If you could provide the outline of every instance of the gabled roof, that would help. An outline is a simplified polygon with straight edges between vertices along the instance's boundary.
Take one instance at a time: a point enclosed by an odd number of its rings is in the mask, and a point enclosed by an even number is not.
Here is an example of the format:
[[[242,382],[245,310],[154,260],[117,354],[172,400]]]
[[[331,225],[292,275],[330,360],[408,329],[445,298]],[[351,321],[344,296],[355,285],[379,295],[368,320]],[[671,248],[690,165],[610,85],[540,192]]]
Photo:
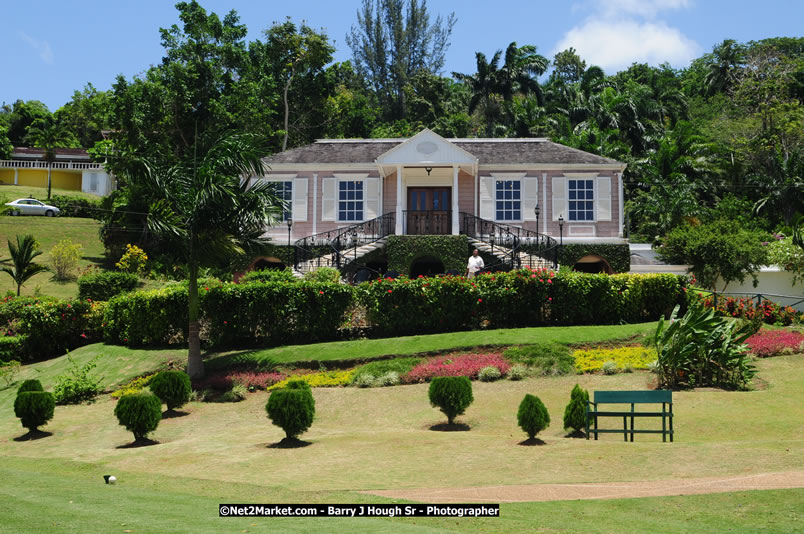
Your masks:
[[[86,150],[82,148],[57,148],[53,150],[57,159],[78,160],[89,160],[90,156]],[[23,158],[40,159],[44,156],[45,149],[41,148],[27,147],[14,147],[12,154],[12,158]]]
[[[574,164],[625,165],[617,161],[563,145],[541,138],[510,138],[498,139],[480,138],[474,139],[454,138],[444,140],[478,160],[480,165],[501,164]],[[364,164],[373,166],[380,156],[393,153],[393,149],[430,131],[426,130],[409,139],[321,139],[311,144],[281,152],[265,159],[266,164]]]

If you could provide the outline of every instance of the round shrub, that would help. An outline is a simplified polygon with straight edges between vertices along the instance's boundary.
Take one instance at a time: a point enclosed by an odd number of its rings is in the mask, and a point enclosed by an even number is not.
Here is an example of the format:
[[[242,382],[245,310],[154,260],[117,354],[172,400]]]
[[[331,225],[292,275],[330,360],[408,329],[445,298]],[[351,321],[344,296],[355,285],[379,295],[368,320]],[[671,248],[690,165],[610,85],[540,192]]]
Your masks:
[[[45,424],[53,418],[55,406],[55,400],[52,393],[41,391],[29,391],[18,393],[14,405],[15,414],[21,421],[23,427],[27,428],[32,432],[36,431],[38,427]]]
[[[563,421],[564,429],[572,429],[576,431],[580,431],[586,427],[586,411],[589,395],[587,391],[576,384],[571,393],[570,401],[565,409]]]
[[[20,393],[32,391],[44,391],[40,381],[36,379],[26,379],[19,387],[17,392],[18,396]]]
[[[351,383],[357,387],[363,388],[374,387],[376,378],[370,374],[357,374]]]
[[[510,380],[515,381],[521,380],[527,376],[528,370],[526,366],[519,364],[515,364],[508,370],[507,376]]]
[[[533,395],[526,394],[521,403],[518,410],[517,417],[519,426],[526,432],[531,440],[541,431],[548,427],[550,422],[550,418],[547,409],[539,398]]]
[[[191,381],[188,375],[181,371],[163,371],[152,378],[149,384],[150,390],[171,410],[178,408],[189,402],[192,390],[191,385]]]
[[[481,369],[478,373],[478,378],[480,381],[489,382],[494,381],[500,379],[502,375],[499,369],[493,366],[488,366]]]
[[[145,439],[148,434],[156,429],[162,416],[160,400],[154,395],[146,393],[134,393],[124,395],[119,399],[115,408],[114,413],[120,424],[133,433],[137,441]]]
[[[436,377],[432,379],[429,389],[429,399],[432,406],[437,407],[447,416],[449,424],[453,424],[455,417],[464,413],[466,409],[473,401],[472,385],[468,377],[462,376],[458,377]]]
[[[616,362],[612,361],[606,361],[602,366],[602,370],[605,375],[612,375],[617,374],[619,370]]]
[[[309,429],[313,421],[315,410],[315,403],[309,385],[302,381],[290,381],[286,388],[273,391],[270,396],[266,405],[266,411],[273,424],[282,428],[288,439],[295,438]]]

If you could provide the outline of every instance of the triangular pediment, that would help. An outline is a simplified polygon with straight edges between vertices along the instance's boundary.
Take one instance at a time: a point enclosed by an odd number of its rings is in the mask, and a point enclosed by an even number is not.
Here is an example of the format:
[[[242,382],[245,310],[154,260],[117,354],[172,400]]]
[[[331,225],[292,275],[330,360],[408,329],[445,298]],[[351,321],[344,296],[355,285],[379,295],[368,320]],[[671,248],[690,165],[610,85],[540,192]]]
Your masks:
[[[475,156],[428,129],[425,129],[402,143],[389,150],[377,158],[377,164],[382,165],[473,165],[478,161]]]

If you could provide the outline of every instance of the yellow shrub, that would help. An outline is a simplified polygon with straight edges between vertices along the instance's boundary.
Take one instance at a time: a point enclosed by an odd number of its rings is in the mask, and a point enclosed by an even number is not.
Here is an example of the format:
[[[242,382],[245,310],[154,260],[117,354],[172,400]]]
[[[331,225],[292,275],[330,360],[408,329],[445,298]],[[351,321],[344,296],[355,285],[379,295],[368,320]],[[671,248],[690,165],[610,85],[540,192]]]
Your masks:
[[[604,363],[610,361],[615,362],[619,369],[624,369],[628,367],[635,369],[646,369],[650,363],[657,359],[657,355],[655,349],[639,346],[628,346],[611,349],[602,349],[578,350],[573,353],[576,369],[580,372],[592,372],[602,369]]]
[[[290,380],[302,380],[306,382],[312,387],[335,387],[347,385],[351,382],[351,378],[355,371],[353,370],[348,370],[344,371],[325,371],[316,373],[300,375],[292,375],[285,379],[272,385],[265,390],[269,391],[284,388]]]
[[[111,394],[112,397],[117,399],[126,394],[131,393],[138,393],[145,387],[146,387],[155,374],[151,374],[146,376],[135,378]]]
[[[121,258],[119,262],[115,264],[118,269],[122,271],[137,274],[141,276],[145,275],[147,270],[147,264],[148,256],[144,250],[135,245],[127,244],[126,247],[126,251]]]

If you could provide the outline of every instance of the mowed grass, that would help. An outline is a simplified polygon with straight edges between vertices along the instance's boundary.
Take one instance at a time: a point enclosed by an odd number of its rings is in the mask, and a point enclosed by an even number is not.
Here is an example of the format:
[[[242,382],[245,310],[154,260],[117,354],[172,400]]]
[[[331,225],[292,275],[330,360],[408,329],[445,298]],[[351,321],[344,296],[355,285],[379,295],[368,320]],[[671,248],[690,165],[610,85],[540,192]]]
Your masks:
[[[51,248],[63,239],[71,239],[73,243],[80,243],[82,247],[79,269],[84,269],[90,265],[101,266],[104,261],[104,247],[99,235],[101,223],[93,219],[60,217],[53,218],[28,216],[22,217],[0,216],[0,264],[11,266],[8,241],[16,242],[16,235],[32,234],[40,244],[40,249],[43,253],[35,261],[50,268],[52,264],[50,254]],[[77,296],[77,284],[75,280],[65,281],[56,281],[51,272],[45,272],[34,276],[23,285],[22,295],[34,295],[38,289],[40,294],[62,298],[72,298]],[[16,292],[16,286],[11,277],[4,273],[0,273],[0,292],[12,291]]]
[[[23,198],[34,198],[47,203],[47,188],[8,184],[0,184],[0,197],[5,197],[7,202]],[[75,190],[69,190],[52,188],[51,193],[52,196],[59,195],[64,195],[95,200],[102,198],[93,194]]]
[[[134,532],[138,533],[255,532],[482,532],[570,532],[589,533],[606,532],[629,533],[656,532],[794,532],[799,530],[804,512],[804,490],[753,491],[691,496],[631,499],[502,504],[500,518],[218,518],[218,504],[225,503],[336,503],[363,504],[399,502],[354,492],[318,491],[314,489],[296,492],[266,486],[204,479],[114,471],[119,481],[117,485],[104,485],[102,475],[110,473],[95,465],[63,460],[6,457],[0,465],[0,499],[3,503],[3,519],[0,532],[79,532],[83,533]]]

